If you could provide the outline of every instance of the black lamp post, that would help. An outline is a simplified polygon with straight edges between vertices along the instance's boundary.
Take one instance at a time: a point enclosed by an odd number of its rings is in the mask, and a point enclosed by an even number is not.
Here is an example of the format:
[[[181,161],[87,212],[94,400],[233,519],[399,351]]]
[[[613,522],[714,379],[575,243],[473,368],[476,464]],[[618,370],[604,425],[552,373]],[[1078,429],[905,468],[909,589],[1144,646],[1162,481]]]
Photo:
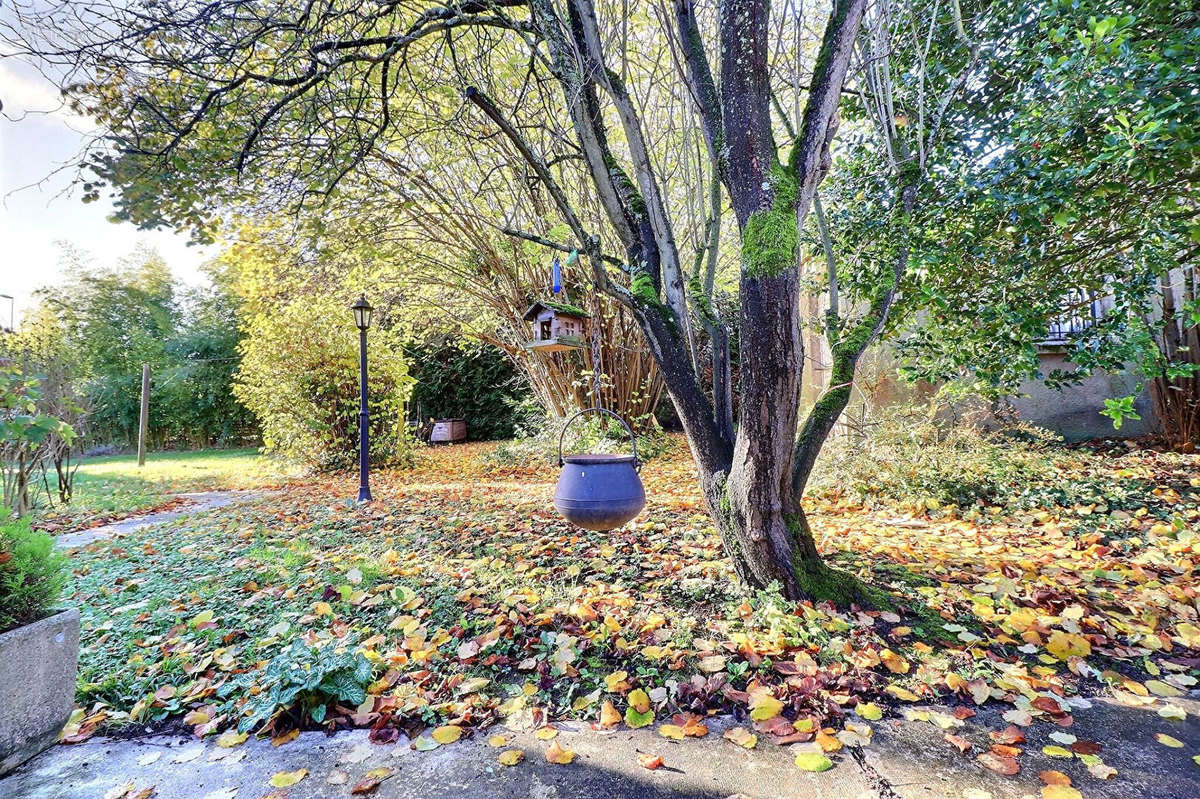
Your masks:
[[[368,483],[369,453],[368,430],[367,379],[367,359],[366,350],[367,332],[371,321],[372,307],[367,301],[364,293],[351,308],[356,326],[360,332],[360,410],[359,414],[360,450],[360,481],[358,501],[363,502],[371,501],[372,498]]]

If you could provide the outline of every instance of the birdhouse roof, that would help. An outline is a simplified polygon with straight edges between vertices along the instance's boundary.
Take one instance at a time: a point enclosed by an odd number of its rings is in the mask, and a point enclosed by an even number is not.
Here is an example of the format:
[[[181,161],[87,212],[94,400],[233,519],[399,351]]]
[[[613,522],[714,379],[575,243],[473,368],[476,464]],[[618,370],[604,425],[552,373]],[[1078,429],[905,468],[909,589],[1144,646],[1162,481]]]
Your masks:
[[[585,319],[591,317],[588,313],[579,307],[566,303],[548,300],[538,300],[533,303],[522,316],[525,321],[533,321],[542,310],[549,310],[563,316],[571,316]]]

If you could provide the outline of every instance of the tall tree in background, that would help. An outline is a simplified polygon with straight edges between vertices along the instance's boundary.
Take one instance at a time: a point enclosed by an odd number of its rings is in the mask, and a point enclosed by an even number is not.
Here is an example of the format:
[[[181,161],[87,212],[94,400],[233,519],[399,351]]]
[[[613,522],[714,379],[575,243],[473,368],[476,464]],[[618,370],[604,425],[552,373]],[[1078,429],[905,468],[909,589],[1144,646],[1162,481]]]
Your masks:
[[[22,322],[17,335],[3,347],[18,352],[33,373],[43,375],[43,398],[62,398],[64,406],[52,410],[77,427],[76,443],[131,445],[137,437],[142,364],[150,364],[153,378],[149,425],[152,446],[204,446],[254,438],[252,420],[230,391],[231,376],[237,365],[239,333],[236,306],[220,284],[209,288],[191,288],[178,284],[164,260],[153,250],[139,249],[111,268],[93,266],[86,254],[69,248],[64,254],[66,281],[38,290],[39,305]],[[80,414],[70,414],[65,404],[77,404],[86,409],[86,426]]]
[[[677,409],[698,467],[702,489],[737,572],[750,586],[780,585],[787,596],[872,601],[861,585],[822,564],[800,502],[814,460],[846,402],[857,359],[885,327],[916,236],[912,213],[952,119],[948,113],[973,77],[980,55],[974,27],[986,14],[964,13],[956,0],[928,9],[882,0],[836,0],[798,17],[763,0],[724,0],[715,9],[686,0],[651,6],[601,5],[589,0],[482,0],[439,5],[403,0],[379,4],[324,2],[267,12],[242,4],[187,2],[128,10],[123,4],[76,2],[69,14],[19,5],[4,36],[12,50],[46,64],[81,107],[98,119],[109,142],[89,153],[87,193],[115,185],[122,214],[143,223],[211,228],[229,206],[322,208],[350,175],[372,176],[384,167],[380,150],[403,153],[406,136],[441,111],[467,137],[504,137],[522,160],[498,165],[539,186],[589,271],[591,283],[636,320]],[[800,239],[822,179],[833,168],[839,104],[848,79],[861,99],[849,132],[865,156],[846,168],[862,170],[878,249],[860,264],[828,259],[833,384],[801,425]],[[737,310],[729,319],[716,312],[712,294],[726,203],[734,219]],[[740,417],[735,428],[727,341],[734,328],[740,344]],[[705,333],[712,342],[712,385],[701,384],[697,342]],[[586,204],[562,186],[581,172],[587,181]],[[908,111],[894,102],[903,84]]]
[[[962,109],[963,127],[973,133],[956,141],[919,214],[925,234],[923,280],[915,274],[906,294],[911,305],[929,310],[918,330],[901,344],[912,375],[933,381],[968,380],[976,390],[1005,394],[1025,379],[1040,376],[1037,346],[1055,316],[1089,319],[1096,304],[1104,315],[1076,329],[1067,346],[1074,368],[1045,375],[1050,383],[1068,387],[1098,370],[1133,371],[1149,383],[1166,438],[1177,447],[1200,447],[1200,274],[1200,92],[1200,10],[1167,0],[1152,0],[1132,6],[1119,0],[1084,0],[1071,3],[1049,3],[1005,40],[1004,57],[985,60],[984,78]],[[1119,422],[1134,413],[1134,396],[1109,399],[1103,412]],[[958,280],[927,279],[953,273]]]
[[[156,377],[169,365],[165,345],[173,333],[177,318],[175,284],[167,263],[154,250],[138,249],[113,268],[96,268],[89,264],[87,255],[68,249],[64,254],[68,278],[63,284],[42,288],[37,295],[45,306],[59,317],[66,331],[66,337],[79,356],[81,388],[92,406],[91,428],[125,444],[136,440],[142,364],[149,364]],[[158,402],[152,403],[153,427],[160,430],[164,418]]]

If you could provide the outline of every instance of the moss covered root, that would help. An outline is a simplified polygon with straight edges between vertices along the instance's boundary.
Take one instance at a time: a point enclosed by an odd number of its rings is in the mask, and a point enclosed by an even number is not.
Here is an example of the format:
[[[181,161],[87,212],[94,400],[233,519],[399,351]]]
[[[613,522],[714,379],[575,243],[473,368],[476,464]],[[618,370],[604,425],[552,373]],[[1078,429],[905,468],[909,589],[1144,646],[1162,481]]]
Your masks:
[[[801,590],[808,598],[815,602],[829,601],[839,608],[847,608],[854,604],[864,609],[879,610],[894,610],[897,604],[889,593],[882,589],[864,582],[848,572],[830,567],[819,561],[802,561],[796,568],[797,579]]]

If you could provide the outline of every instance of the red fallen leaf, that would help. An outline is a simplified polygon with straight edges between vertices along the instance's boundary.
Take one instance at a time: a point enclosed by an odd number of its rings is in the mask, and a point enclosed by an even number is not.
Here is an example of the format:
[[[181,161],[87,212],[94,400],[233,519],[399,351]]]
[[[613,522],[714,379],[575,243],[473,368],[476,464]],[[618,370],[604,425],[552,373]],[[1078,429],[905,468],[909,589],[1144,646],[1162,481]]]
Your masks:
[[[964,720],[975,716],[977,711],[965,706],[961,706],[954,709],[952,715],[959,720]]]
[[[753,726],[756,731],[780,737],[792,735],[796,731],[792,723],[782,716],[775,716],[769,719],[754,722]]]
[[[388,726],[375,728],[371,730],[368,737],[371,742],[378,744],[390,744],[398,741],[400,733],[398,729]]]
[[[809,731],[805,732],[793,732],[789,734],[780,736],[773,736],[772,740],[776,745],[783,746],[789,745],[793,743],[797,743],[810,741],[814,737],[815,731]]]
[[[641,754],[637,754],[637,760],[639,765],[648,770],[655,770],[662,767],[665,764],[661,755]]]
[[[1062,715],[1064,711],[1058,701],[1047,696],[1038,696],[1031,703],[1033,707],[1056,716]]]
[[[989,737],[994,743],[1010,745],[1026,742],[1026,737],[1023,731],[1018,727],[1014,725],[1010,725],[1005,730],[989,732]]]
[[[787,676],[800,674],[800,668],[799,664],[793,661],[781,661],[774,663],[773,667],[779,674]]]
[[[1054,718],[1053,723],[1061,727],[1069,727],[1073,725],[1073,717],[1068,714]]]
[[[750,693],[737,690],[726,684],[722,689],[722,694],[731,702],[743,704],[748,704],[750,700]]]
[[[1015,758],[1011,757],[1002,757],[990,752],[984,752],[976,756],[977,761],[990,770],[1006,776],[1011,776],[1016,774],[1020,771],[1020,767]]]
[[[999,757],[1014,758],[1020,754],[1022,750],[1019,747],[1001,744],[993,744],[990,748],[991,752]]]
[[[957,748],[959,752],[964,754],[972,748],[972,743],[968,740],[960,736],[949,733],[945,733],[944,738],[945,740]]]
[[[1103,748],[1102,744],[1093,741],[1077,740],[1070,745],[1070,749],[1077,754],[1086,755],[1091,755],[1098,754]]]

